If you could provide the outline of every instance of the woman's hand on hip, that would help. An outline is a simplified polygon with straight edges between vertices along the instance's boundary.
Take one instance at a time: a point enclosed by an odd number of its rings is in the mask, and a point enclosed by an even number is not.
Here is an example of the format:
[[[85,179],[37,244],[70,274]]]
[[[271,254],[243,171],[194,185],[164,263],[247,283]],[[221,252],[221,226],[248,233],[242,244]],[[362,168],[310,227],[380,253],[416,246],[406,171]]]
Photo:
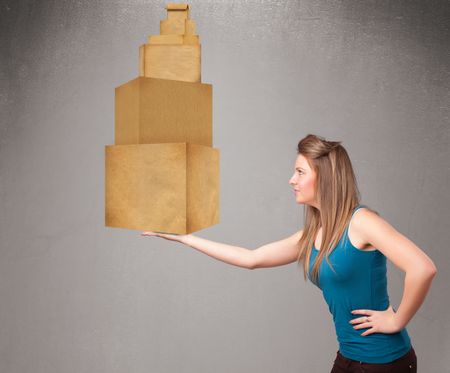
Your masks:
[[[390,334],[395,333],[401,330],[397,322],[396,314],[391,305],[387,309],[383,311],[370,310],[364,309],[360,309],[351,311],[352,314],[361,314],[366,316],[356,318],[349,321],[350,324],[358,324],[353,327],[355,329],[370,328],[363,332],[360,336],[365,336],[374,333],[383,333]]]

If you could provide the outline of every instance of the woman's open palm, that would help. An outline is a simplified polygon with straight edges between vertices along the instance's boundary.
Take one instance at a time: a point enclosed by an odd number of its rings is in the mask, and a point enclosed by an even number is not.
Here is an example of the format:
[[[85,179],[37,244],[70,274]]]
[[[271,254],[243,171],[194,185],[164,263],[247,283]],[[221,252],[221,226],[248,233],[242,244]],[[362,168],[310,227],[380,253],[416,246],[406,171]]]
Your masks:
[[[141,232],[141,236],[154,236],[163,238],[169,240],[180,242],[182,242],[183,238],[187,235],[183,235],[169,234],[163,233],[150,231],[146,231],[142,233]]]

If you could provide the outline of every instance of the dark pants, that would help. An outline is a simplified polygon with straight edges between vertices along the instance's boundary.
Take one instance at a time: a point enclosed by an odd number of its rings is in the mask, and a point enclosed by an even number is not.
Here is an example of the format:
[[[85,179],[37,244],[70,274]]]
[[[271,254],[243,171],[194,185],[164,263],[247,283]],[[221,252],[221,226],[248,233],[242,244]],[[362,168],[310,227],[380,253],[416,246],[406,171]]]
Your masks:
[[[411,349],[403,356],[389,363],[367,363],[345,358],[338,350],[331,373],[390,373],[388,372],[397,373],[417,373],[417,358],[413,348],[411,345]]]

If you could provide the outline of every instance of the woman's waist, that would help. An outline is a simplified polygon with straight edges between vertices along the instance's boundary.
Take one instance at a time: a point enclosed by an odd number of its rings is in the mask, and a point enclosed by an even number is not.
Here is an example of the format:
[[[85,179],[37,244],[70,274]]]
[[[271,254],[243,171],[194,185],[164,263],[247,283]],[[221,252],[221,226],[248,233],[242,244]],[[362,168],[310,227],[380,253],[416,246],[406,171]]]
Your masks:
[[[342,361],[347,364],[351,364],[355,362],[362,364],[368,363],[369,364],[399,364],[406,360],[412,362],[416,359],[415,352],[413,347],[410,343],[409,345],[391,350],[378,352],[378,355],[371,350],[369,354],[365,354],[360,351],[356,350],[346,349],[342,345],[337,353],[338,358]]]
[[[408,339],[409,336],[406,326],[399,331],[394,333],[388,333],[374,332],[370,334],[364,336],[360,335],[371,328],[369,327],[356,329],[354,328],[356,324],[350,324],[349,322],[352,318],[347,319],[333,320],[337,336],[347,340],[354,340],[371,342],[372,339],[374,342],[381,341],[388,341],[391,343],[396,341],[400,342]],[[353,319],[356,317],[353,315]]]

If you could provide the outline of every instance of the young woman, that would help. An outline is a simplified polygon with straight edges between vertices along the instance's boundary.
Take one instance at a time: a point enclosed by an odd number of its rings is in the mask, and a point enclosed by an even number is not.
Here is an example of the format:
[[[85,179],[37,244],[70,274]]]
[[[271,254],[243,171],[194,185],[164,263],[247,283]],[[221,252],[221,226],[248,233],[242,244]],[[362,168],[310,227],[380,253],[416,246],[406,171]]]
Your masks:
[[[397,231],[375,211],[359,203],[359,192],[351,162],[346,151],[340,142],[328,141],[318,136],[310,134],[298,143],[295,171],[289,183],[293,187],[297,204],[305,205],[304,228],[285,239],[251,250],[208,240],[192,235],[175,235],[145,231],[141,235],[156,236],[183,243],[225,263],[251,269],[273,267],[295,262],[303,267],[304,279],[309,279],[321,290],[332,314],[339,346],[331,373],[360,372],[391,372],[400,373],[417,371],[417,358],[407,331],[406,326],[422,304],[437,270],[431,259],[409,239]],[[406,273],[403,297],[397,311],[390,304],[387,291],[386,258]]]

